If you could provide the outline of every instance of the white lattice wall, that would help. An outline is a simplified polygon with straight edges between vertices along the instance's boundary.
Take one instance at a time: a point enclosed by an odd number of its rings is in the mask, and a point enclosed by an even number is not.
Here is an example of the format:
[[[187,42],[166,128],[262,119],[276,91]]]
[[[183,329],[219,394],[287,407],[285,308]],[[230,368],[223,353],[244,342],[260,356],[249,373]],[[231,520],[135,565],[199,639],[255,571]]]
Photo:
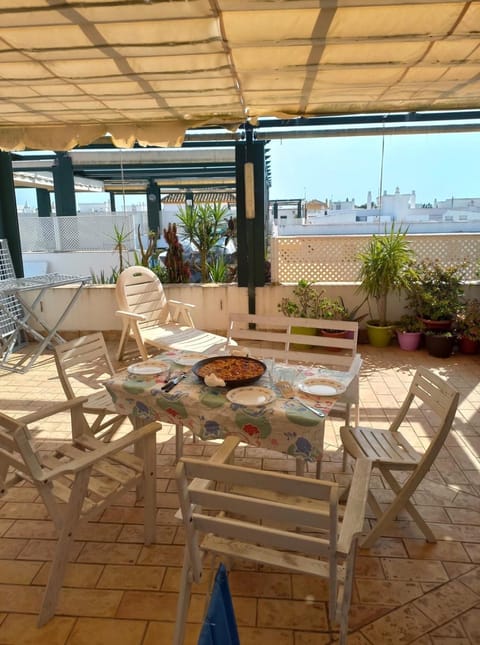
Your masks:
[[[59,251],[111,250],[115,248],[114,232],[115,226],[126,233],[130,233],[125,243],[126,248],[133,249],[137,248],[137,228],[140,224],[142,234],[148,232],[147,215],[142,213],[123,215],[118,213],[114,215],[82,215],[67,217],[19,217],[19,223],[22,251],[26,252]]]
[[[330,236],[275,237],[271,239],[272,257],[272,281],[279,283],[297,283],[301,278],[313,282],[358,282],[359,267],[358,253],[365,249],[371,236]],[[475,273],[480,255],[480,234],[461,234],[411,235],[407,237],[418,261],[439,259],[445,265],[460,263],[466,261],[468,265],[465,280],[476,280]]]

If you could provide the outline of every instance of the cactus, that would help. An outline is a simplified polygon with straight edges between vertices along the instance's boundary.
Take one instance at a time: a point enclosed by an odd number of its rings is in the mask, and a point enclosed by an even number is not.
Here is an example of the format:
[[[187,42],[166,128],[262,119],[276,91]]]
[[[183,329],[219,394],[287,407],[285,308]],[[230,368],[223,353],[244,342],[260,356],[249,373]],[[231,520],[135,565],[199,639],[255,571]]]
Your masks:
[[[178,239],[176,224],[169,223],[168,228],[163,230],[164,239],[168,244],[168,248],[165,261],[165,266],[168,272],[169,282],[176,283],[188,282],[190,277],[190,268],[188,262],[185,262],[183,258],[183,247]]]

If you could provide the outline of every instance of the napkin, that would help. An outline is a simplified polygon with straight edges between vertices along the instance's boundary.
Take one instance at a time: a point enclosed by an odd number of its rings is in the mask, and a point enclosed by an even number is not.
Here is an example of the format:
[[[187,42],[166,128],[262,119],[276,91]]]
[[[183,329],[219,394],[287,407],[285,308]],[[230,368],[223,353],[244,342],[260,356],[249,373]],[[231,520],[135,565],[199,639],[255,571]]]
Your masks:
[[[213,373],[209,373],[204,379],[205,384],[210,387],[225,387],[226,384],[224,380],[218,377]]]

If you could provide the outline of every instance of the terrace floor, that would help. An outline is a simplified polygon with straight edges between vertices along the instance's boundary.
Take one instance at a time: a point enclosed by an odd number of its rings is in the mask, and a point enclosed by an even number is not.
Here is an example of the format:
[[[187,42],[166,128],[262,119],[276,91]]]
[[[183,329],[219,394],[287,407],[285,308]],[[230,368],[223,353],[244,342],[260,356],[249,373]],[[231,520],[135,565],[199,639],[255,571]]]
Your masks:
[[[382,350],[363,345],[359,348],[364,358],[361,381],[362,423],[386,426],[403,399],[416,366],[426,365],[450,380],[461,393],[460,408],[448,441],[414,501],[439,538],[437,544],[427,544],[407,516],[398,519],[394,529],[371,549],[359,551],[351,611],[349,645],[472,645],[480,642],[480,356],[455,356],[448,359],[430,358],[424,350],[408,354],[394,347]],[[158,490],[157,544],[146,548],[142,542],[141,509],[135,503],[133,493],[82,532],[75,543],[55,618],[41,629],[36,629],[36,619],[55,542],[53,527],[34,488],[19,485],[0,500],[0,645],[105,645],[118,642],[122,645],[162,645],[171,642],[183,549],[183,530],[174,515],[177,505],[174,480],[174,429],[166,424],[158,435]],[[325,614],[325,590],[315,579],[265,568],[244,567],[232,570],[230,580],[242,645],[325,645],[336,641]],[[1,411],[16,417],[64,398],[52,358],[46,354],[26,375],[0,371]],[[341,419],[328,418],[323,476],[345,482],[349,476],[341,473],[342,455],[337,437]],[[242,446],[237,452],[239,462],[268,469],[295,470],[294,461],[275,453]],[[66,415],[39,426],[38,437],[47,449],[67,435]],[[187,645],[196,643],[203,609],[204,589],[196,588],[189,617]],[[425,446],[432,431],[424,416],[411,424],[409,440]],[[210,455],[215,446],[187,439],[186,454]],[[371,486],[382,488],[382,481],[374,475]]]

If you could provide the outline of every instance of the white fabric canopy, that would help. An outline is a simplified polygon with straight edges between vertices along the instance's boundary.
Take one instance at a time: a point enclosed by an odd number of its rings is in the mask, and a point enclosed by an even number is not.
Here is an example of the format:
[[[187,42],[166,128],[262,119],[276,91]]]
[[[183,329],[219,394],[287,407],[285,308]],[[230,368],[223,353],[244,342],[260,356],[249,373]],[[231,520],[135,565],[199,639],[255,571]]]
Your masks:
[[[376,112],[468,109],[480,106],[480,3],[463,1],[393,0],[107,0],[0,0],[0,148],[5,150],[36,149],[64,150],[88,143],[110,132],[116,146],[181,144],[186,129],[209,123],[234,127],[246,120],[268,115],[285,117]]]

